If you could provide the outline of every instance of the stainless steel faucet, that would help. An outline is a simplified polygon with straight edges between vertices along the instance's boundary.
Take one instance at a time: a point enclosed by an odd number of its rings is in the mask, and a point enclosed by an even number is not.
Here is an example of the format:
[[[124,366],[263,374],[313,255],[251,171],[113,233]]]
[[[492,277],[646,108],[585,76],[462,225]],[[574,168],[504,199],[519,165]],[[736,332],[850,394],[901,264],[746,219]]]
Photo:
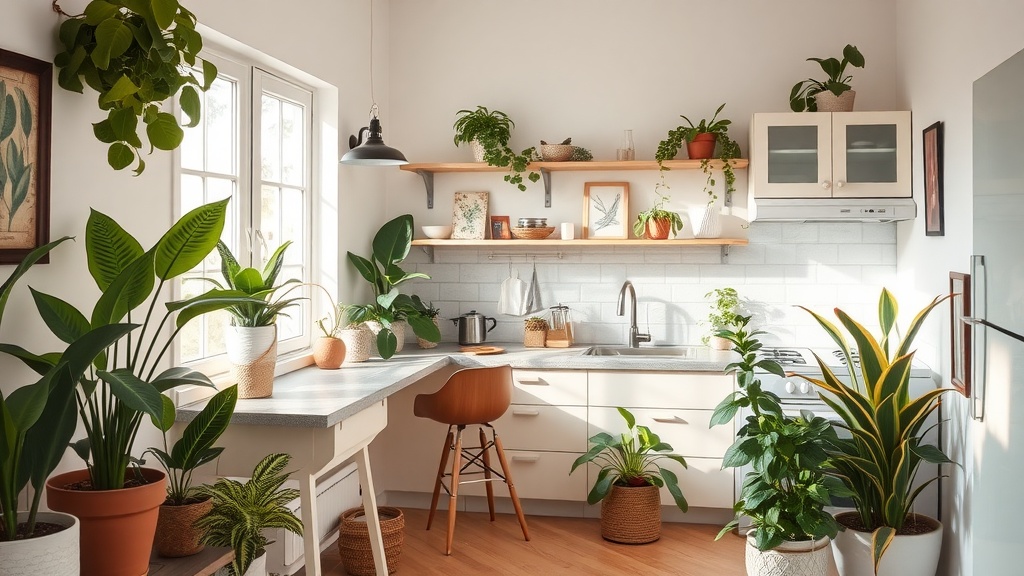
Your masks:
[[[625,312],[625,303],[627,288],[631,298],[630,311],[630,332],[628,346],[632,348],[638,348],[640,342],[651,342],[651,334],[640,333],[638,329],[636,317],[637,301],[635,290],[631,282],[627,279],[622,286],[618,295],[617,312],[617,316],[624,316]]]

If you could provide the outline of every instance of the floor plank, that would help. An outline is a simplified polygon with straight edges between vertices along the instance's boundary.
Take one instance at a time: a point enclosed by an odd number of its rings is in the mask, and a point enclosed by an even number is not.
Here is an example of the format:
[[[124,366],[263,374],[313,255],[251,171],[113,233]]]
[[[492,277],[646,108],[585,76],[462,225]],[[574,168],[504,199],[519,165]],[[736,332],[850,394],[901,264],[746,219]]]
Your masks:
[[[744,575],[743,540],[731,534],[716,542],[717,526],[696,524],[664,523],[660,541],[645,545],[625,545],[608,542],[601,538],[599,520],[593,519],[529,516],[527,520],[531,536],[531,542],[525,542],[514,515],[499,514],[495,522],[490,522],[486,513],[459,512],[451,557],[443,554],[445,539],[445,513],[441,511],[431,531],[424,530],[427,514],[424,510],[404,509],[406,516],[406,532],[398,573],[420,576],[502,575],[507,576],[566,575],[613,576],[633,574],[676,576]],[[322,555],[324,576],[341,576],[345,574],[336,545]]]

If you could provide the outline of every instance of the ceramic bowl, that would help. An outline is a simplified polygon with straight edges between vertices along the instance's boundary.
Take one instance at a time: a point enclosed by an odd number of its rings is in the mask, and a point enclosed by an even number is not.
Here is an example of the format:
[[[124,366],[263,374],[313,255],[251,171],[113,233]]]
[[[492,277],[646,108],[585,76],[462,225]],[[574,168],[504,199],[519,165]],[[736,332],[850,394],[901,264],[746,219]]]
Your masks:
[[[452,225],[438,225],[434,226],[420,226],[425,236],[434,239],[446,239],[450,238],[452,231]]]

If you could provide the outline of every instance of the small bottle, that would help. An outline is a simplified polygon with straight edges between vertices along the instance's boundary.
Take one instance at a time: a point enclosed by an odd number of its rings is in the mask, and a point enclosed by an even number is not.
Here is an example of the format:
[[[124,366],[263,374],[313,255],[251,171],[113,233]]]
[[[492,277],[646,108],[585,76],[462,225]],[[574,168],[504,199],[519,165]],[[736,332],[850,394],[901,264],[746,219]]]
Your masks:
[[[631,128],[624,131],[621,147],[617,151],[617,160],[635,160],[635,152],[633,138]]]

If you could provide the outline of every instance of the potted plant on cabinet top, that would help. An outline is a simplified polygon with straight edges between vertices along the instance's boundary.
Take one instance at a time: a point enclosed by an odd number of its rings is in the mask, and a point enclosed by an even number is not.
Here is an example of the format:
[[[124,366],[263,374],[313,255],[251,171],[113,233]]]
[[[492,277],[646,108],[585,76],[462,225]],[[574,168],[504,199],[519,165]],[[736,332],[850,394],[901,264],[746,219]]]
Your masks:
[[[670,198],[659,191],[663,184],[657,184],[655,192],[658,198],[652,209],[639,213],[633,227],[633,231],[637,238],[643,238],[663,240],[678,233],[683,228],[683,223],[678,213],[664,209],[664,205]]]
[[[931,478],[919,487],[914,485],[920,462],[952,463],[939,448],[923,440],[925,419],[937,408],[939,397],[953,389],[933,389],[915,398],[908,394],[913,360],[912,343],[928,314],[944,298],[936,298],[916,314],[906,332],[896,328],[897,300],[884,288],[879,299],[878,318],[882,338],[878,340],[863,326],[837,307],[834,312],[855,343],[852,348],[837,327],[823,317],[805,308],[835,341],[846,359],[850,385],[841,381],[824,361],[818,360],[822,371],[821,380],[802,376],[827,393],[821,397],[841,418],[852,435],[852,439],[841,439],[829,453],[833,464],[851,492],[856,511],[838,514],[835,519],[846,528],[833,542],[833,551],[841,575],[932,576],[937,568],[942,538],[942,525],[937,520],[912,512],[912,506],[921,489],[938,478]],[[853,360],[859,352],[859,363]]]
[[[430,279],[423,273],[407,273],[398,266],[408,255],[411,247],[413,228],[413,216],[406,214],[397,217],[386,223],[376,233],[372,242],[372,254],[369,260],[348,251],[347,257],[363,278],[371,284],[374,296],[374,304],[348,306],[348,317],[355,322],[376,323],[376,344],[379,355],[384,359],[392,357],[404,343],[404,327],[398,323],[406,321],[418,337],[434,342],[440,341],[440,331],[432,319],[419,310],[410,296],[399,293],[398,286],[414,278]],[[396,334],[395,329],[403,331],[400,339]]]
[[[512,131],[515,125],[508,115],[498,110],[490,110],[483,106],[478,106],[476,110],[460,110],[453,127],[455,129],[454,144],[471,143],[477,161],[484,161],[491,166],[508,167],[510,172],[504,176],[504,180],[518,187],[522,192],[527,188],[523,182],[522,173],[527,171],[528,165],[536,155],[535,147],[530,147],[517,154],[508,146]],[[532,182],[537,182],[540,177],[538,173],[530,171],[527,178]]]
[[[72,16],[60,25],[59,36],[63,49],[53,60],[59,70],[58,84],[66,90],[83,93],[83,82],[99,93],[99,107],[108,113],[106,119],[94,125],[94,133],[98,140],[109,145],[107,159],[112,168],[120,170],[137,161],[135,173],[140,175],[145,167],[141,151],[143,145],[137,130],[140,121],[146,125],[146,134],[152,149],[173,150],[180,145],[184,134],[175,114],[161,111],[160,104],[177,94],[181,110],[189,117],[188,127],[197,126],[200,119],[201,99],[196,89],[207,91],[217,76],[217,69],[210,61],[202,60],[202,84],[193,71],[203,44],[201,35],[196,30],[196,17],[176,0],[155,0],[151,2],[132,2],[124,0],[93,0],[86,5],[83,14]],[[55,10],[66,15],[54,1]]]
[[[739,304],[738,292],[734,288],[728,287],[712,289],[704,297],[712,299],[711,310],[706,321],[710,328],[710,333],[701,338],[703,343],[717,350],[728,350],[732,348],[732,342],[718,335],[719,332],[734,325],[738,316]]]
[[[160,509],[154,547],[162,557],[181,557],[193,555],[203,550],[201,539],[202,534],[195,526],[196,521],[209,513],[213,504],[209,496],[200,496],[191,486],[193,472],[200,466],[217,458],[224,448],[213,446],[229,425],[237,400],[237,386],[233,385],[219,392],[210,399],[199,415],[184,428],[181,438],[169,449],[167,445],[167,435],[164,431],[164,449],[150,448],[147,452],[155,456],[165,470],[168,478],[167,497]]]
[[[159,507],[166,497],[164,472],[133,466],[134,439],[145,416],[165,431],[174,423],[174,405],[161,393],[183,384],[213,386],[205,375],[182,367],[157,372],[178,333],[187,322],[204,313],[246,299],[236,293],[213,290],[186,301],[167,303],[164,315],[157,312],[165,283],[196,267],[212,251],[223,228],[227,204],[226,200],[199,207],[180,218],[148,252],[112,218],[93,210],[87,223],[85,247],[91,275],[102,292],[89,318],[60,298],[39,292],[32,293],[42,320],[59,339],[75,341],[90,333],[103,344],[93,356],[84,360],[83,370],[91,364],[87,376],[77,379],[78,413],[87,436],[71,445],[89,468],[58,475],[46,480],[47,503],[51,509],[74,514],[82,524],[81,564],[83,573],[112,575],[144,573],[148,566]],[[62,355],[36,355],[22,349],[5,349],[42,374],[55,365],[83,361],[71,347]],[[142,305],[146,305],[141,324],[122,324],[120,320]],[[172,331],[162,329],[170,323]]]
[[[244,483],[222,477],[211,486],[204,486],[199,489],[200,493],[209,496],[213,502],[213,510],[197,522],[197,527],[205,531],[203,543],[213,546],[229,546],[236,552],[230,571],[233,576],[267,576],[265,548],[270,543],[263,533],[264,529],[281,528],[302,536],[303,524],[286,505],[299,497],[299,490],[283,487],[289,476],[284,470],[290,460],[289,454],[270,454],[257,464],[250,479]]]
[[[842,62],[835,58],[808,58],[807,61],[816,61],[829,78],[824,82],[808,78],[793,85],[790,96],[790,107],[795,112],[809,111],[836,112],[853,111],[855,94],[850,85],[853,76],[845,75],[846,66],[851,65],[858,68],[863,68],[865,64],[864,57],[855,46],[847,44],[844,49]]]
[[[224,285],[213,279],[205,279],[221,290],[229,290],[247,295],[250,301],[234,304],[225,308],[231,316],[231,323],[226,336],[227,356],[232,366],[233,376],[239,387],[239,399],[264,398],[272,395],[274,370],[276,364],[278,335],[276,322],[279,314],[288,307],[296,305],[301,298],[285,298],[292,289],[277,293],[290,284],[298,285],[299,279],[289,279],[278,285],[277,280],[284,263],[284,254],[292,241],[286,241],[277,248],[266,262],[262,272],[252,267],[243,268],[224,242],[219,240],[216,247],[221,258],[221,270],[224,280]]]
[[[626,422],[628,431],[616,437],[602,431],[587,440],[592,445],[588,452],[575,460],[570,470],[570,474],[583,464],[593,462],[601,467],[588,497],[588,504],[601,503],[601,537],[611,541],[633,544],[652,542],[660,538],[661,525],[659,488],[663,486],[667,488],[679,509],[686,513],[688,505],[678,485],[677,476],[670,470],[661,467],[657,462],[663,459],[675,461],[685,468],[687,464],[682,456],[671,453],[673,447],[662,440],[646,426],[638,425],[632,413],[620,407],[618,411]]]
[[[717,406],[710,425],[731,424],[740,408],[750,410],[735,440],[724,456],[723,468],[751,467],[752,471],[746,474],[735,508],[737,516],[720,531],[717,540],[738,526],[741,516],[749,516],[753,525],[747,534],[746,569],[748,576],[826,576],[829,562],[828,544],[840,527],[824,508],[831,503],[831,495],[841,496],[850,494],[838,479],[830,475],[825,447],[834,445],[838,438],[829,420],[804,411],[797,417],[784,414],[778,400],[770,393],[762,391],[755,369],[784,377],[782,367],[772,359],[757,359],[761,344],[757,337],[764,332],[748,330],[750,316],[737,316],[733,325],[717,334],[731,342],[741,359],[726,366],[726,373],[735,374],[739,390],[731,393]]]

